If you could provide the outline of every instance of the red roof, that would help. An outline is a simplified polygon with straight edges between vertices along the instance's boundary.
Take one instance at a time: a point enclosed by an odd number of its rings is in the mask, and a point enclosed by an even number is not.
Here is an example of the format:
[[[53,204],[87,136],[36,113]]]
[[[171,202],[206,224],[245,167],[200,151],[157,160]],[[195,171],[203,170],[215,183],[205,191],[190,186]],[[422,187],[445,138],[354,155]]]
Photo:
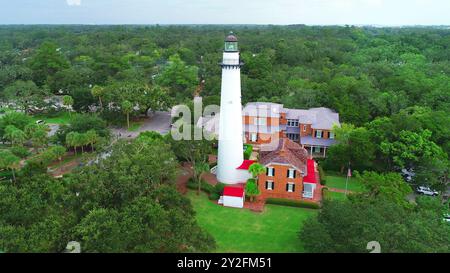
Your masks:
[[[223,195],[225,196],[242,197],[244,196],[244,189],[242,187],[238,187],[226,186],[224,188]]]
[[[303,178],[303,182],[308,183],[317,183],[315,171],[315,161],[310,159],[307,162],[307,176],[306,176]]]
[[[256,162],[253,160],[244,160],[242,164],[236,169],[247,170],[248,170],[250,166],[251,165]]]

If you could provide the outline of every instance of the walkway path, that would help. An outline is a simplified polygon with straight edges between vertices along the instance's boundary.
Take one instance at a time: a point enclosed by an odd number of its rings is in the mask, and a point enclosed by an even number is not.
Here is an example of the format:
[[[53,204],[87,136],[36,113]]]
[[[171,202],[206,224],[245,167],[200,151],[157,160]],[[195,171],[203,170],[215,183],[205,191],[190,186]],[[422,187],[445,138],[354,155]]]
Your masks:
[[[142,119],[143,124],[135,131],[130,131],[126,128],[111,128],[112,134],[121,138],[136,138],[141,132],[150,131],[154,131],[164,135],[170,132],[171,123],[171,119],[170,112],[156,111],[155,113],[149,114],[149,117]]]
[[[184,164],[180,169],[180,174],[177,179],[176,184],[177,190],[183,195],[187,193],[187,184],[190,178],[192,178],[193,174],[193,172],[191,166],[187,164]]]

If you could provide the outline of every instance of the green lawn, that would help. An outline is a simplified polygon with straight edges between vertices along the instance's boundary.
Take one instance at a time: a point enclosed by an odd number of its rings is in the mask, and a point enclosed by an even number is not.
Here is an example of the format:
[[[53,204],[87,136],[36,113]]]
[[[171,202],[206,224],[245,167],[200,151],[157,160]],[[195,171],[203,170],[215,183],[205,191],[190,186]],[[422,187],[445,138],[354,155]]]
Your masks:
[[[327,175],[326,178],[326,185],[328,188],[332,188],[341,189],[345,190],[346,184],[346,177],[333,176]],[[365,191],[365,189],[363,185],[354,178],[350,178],[348,182],[348,190],[350,191],[357,192],[361,192]]]
[[[326,194],[327,201],[328,200],[346,200],[347,198],[348,197],[344,194],[346,193],[336,192],[327,191]]]
[[[56,115],[49,116],[41,114],[35,115],[33,116],[33,120],[37,121],[38,120],[43,120],[47,123],[62,124],[69,124],[71,115],[70,116],[69,112],[61,111],[63,112],[60,112]]]
[[[270,205],[266,205],[265,213],[256,213],[246,209],[227,208],[216,204],[209,200],[203,192],[199,197],[194,191],[190,191],[188,195],[197,213],[198,224],[213,235],[217,243],[217,252],[249,252],[253,253],[258,252],[303,252],[303,248],[298,236],[302,223],[309,217],[314,217],[318,211],[316,210]]]
[[[134,132],[138,131],[140,127],[145,123],[141,121],[131,121],[130,124],[130,128],[129,126],[128,131],[133,132]]]

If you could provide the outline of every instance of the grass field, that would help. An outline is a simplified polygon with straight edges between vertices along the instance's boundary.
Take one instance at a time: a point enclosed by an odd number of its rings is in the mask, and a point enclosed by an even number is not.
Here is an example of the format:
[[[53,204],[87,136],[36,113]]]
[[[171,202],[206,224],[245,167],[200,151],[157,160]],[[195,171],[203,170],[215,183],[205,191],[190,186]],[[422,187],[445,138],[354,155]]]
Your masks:
[[[59,112],[57,115],[53,116],[39,115],[35,115],[33,116],[33,120],[37,121],[38,120],[43,120],[47,123],[62,124],[69,124],[71,115],[67,112],[63,111],[64,112]]]
[[[129,126],[128,131],[133,132],[134,132],[138,131],[140,127],[145,123],[141,121],[131,121],[130,124],[130,128]],[[126,125],[125,126],[126,128]]]
[[[348,197],[344,194],[346,193],[336,192],[327,191],[326,194],[327,201],[328,200],[346,200],[347,198]]]
[[[346,177],[332,176],[327,175],[326,178],[326,186],[330,188],[342,189],[345,190],[346,182]],[[361,192],[365,191],[365,189],[363,185],[358,181],[354,178],[350,178],[348,184],[348,190],[350,191],[357,192]]]
[[[315,217],[318,211],[316,210],[270,205],[266,205],[265,213],[256,213],[246,209],[227,208],[216,204],[208,200],[207,196],[203,193],[198,197],[194,191],[190,191],[188,195],[197,213],[196,217],[200,225],[214,236],[217,244],[217,252],[276,252],[280,253],[295,252],[304,252],[303,248],[298,236],[302,224],[308,217]]]

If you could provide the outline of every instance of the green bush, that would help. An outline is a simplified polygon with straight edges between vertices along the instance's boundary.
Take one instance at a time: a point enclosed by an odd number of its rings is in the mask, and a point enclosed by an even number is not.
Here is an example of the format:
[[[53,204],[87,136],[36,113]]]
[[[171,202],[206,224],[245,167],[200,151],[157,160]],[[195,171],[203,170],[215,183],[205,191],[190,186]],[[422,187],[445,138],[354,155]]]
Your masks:
[[[248,144],[244,144],[245,149],[244,152],[244,158],[245,160],[249,160],[251,156],[253,150],[253,146]]]
[[[223,190],[225,186],[225,184],[218,182],[214,187],[215,194],[216,193],[220,195],[223,193]]]
[[[326,176],[325,172],[321,166],[319,164],[318,168],[320,179],[320,184],[322,185],[326,185]]]
[[[297,207],[301,208],[318,209],[320,208],[319,204],[312,202],[300,200],[295,200],[276,198],[270,198],[266,199],[266,204],[280,205],[284,206]]]
[[[327,195],[329,191],[327,187],[323,187],[321,190],[322,192],[322,198],[323,200],[327,199]]]
[[[24,158],[30,155],[31,154],[28,150],[28,149],[22,146],[15,146],[10,149],[10,151],[16,156],[22,158]]]
[[[216,201],[220,198],[220,194],[213,192],[215,193],[211,193],[208,197],[209,200],[216,200]]]
[[[215,193],[215,187],[204,181],[202,181],[201,184],[201,190],[208,194]],[[190,179],[187,184],[187,188],[194,190],[197,190],[198,188],[198,183],[192,179]]]

